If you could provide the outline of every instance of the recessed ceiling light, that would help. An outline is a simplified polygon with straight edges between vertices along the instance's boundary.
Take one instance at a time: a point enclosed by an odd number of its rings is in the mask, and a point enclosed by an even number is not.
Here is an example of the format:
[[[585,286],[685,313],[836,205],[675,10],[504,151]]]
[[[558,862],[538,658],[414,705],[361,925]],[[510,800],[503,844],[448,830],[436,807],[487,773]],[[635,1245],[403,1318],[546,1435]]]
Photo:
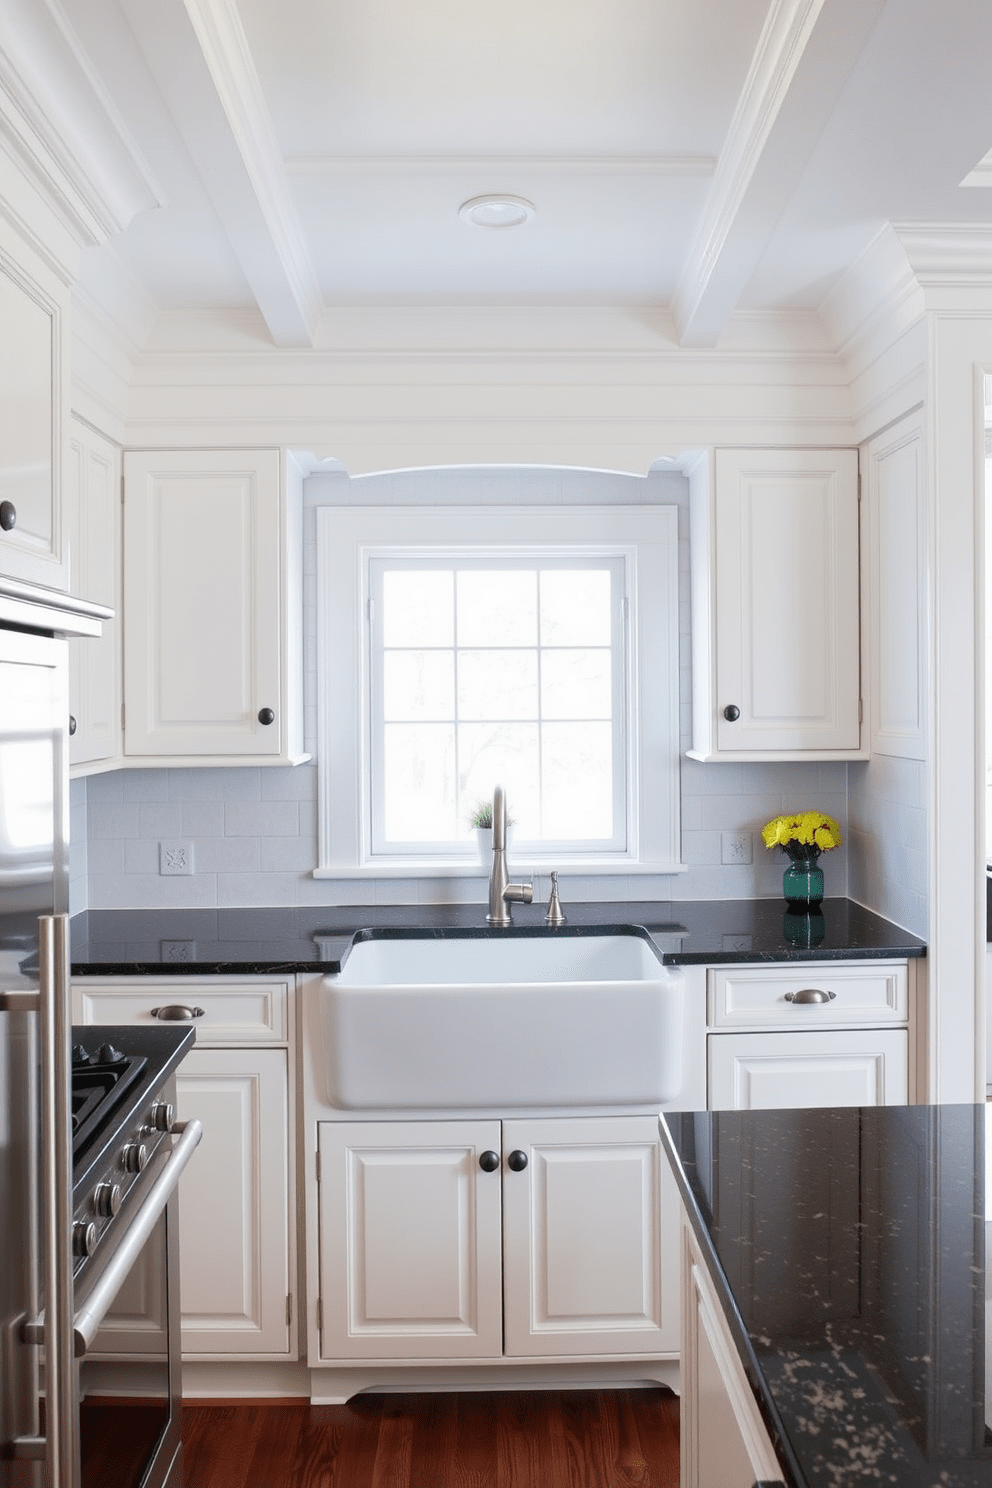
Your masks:
[[[480,227],[501,229],[521,226],[532,218],[535,212],[533,203],[519,196],[500,194],[487,194],[467,200],[459,207],[459,217]]]

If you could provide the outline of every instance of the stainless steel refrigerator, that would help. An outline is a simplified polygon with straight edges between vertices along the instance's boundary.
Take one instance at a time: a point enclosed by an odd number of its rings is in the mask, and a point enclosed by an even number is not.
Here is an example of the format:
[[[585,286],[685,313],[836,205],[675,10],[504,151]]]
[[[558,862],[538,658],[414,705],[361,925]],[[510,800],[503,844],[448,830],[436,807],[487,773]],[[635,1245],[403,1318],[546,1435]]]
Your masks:
[[[0,1488],[64,1488],[77,1480],[78,1454],[72,1335],[69,940],[68,935],[68,635],[98,635],[107,610],[0,577]]]

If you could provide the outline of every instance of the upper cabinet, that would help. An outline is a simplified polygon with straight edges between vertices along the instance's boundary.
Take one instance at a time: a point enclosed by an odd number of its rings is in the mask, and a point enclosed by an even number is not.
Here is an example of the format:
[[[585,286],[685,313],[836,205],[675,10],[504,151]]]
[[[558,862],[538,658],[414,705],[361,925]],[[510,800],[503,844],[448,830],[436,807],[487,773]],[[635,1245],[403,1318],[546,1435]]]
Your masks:
[[[868,626],[871,675],[871,752],[917,760],[926,759],[927,585],[922,419],[918,413],[909,416],[869,442],[863,451],[869,535],[869,587]]]
[[[68,586],[68,545],[63,516],[63,437],[66,404],[68,320],[66,286],[8,230],[0,229],[0,399],[4,412],[0,449],[0,577],[64,591]]]
[[[120,449],[79,419],[72,418],[69,433],[67,521],[72,562],[71,589],[79,597],[98,602],[114,612],[113,618],[105,621],[100,639],[72,639],[69,644],[70,730],[70,765],[74,776],[114,767],[120,763],[121,739],[121,504]]]
[[[292,763],[302,758],[302,689],[300,536],[302,477],[292,458],[275,450],[127,451],[124,457],[124,630],[125,757],[152,764]]]
[[[841,759],[863,757],[861,703],[858,455],[855,450],[796,450],[717,450],[713,462],[701,461],[690,477],[692,534],[693,747],[688,754],[702,760]]]

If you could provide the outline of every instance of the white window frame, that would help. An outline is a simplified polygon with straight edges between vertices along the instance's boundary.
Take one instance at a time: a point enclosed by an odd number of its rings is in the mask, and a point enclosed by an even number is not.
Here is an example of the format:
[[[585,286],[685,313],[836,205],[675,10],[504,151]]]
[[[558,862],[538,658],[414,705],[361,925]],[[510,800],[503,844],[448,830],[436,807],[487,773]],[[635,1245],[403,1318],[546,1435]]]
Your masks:
[[[572,506],[568,507],[328,506],[317,508],[317,615],[318,863],[315,878],[446,876],[474,871],[465,855],[372,853],[369,777],[371,754],[370,658],[367,607],[369,558],[386,550],[492,548],[500,552],[556,549],[561,555],[584,550],[623,556],[628,565],[627,708],[627,845],[623,851],[571,853],[554,848],[545,864],[543,852],[519,855],[519,863],[537,872],[558,866],[587,873],[672,873],[680,870],[678,519],[675,506]]]

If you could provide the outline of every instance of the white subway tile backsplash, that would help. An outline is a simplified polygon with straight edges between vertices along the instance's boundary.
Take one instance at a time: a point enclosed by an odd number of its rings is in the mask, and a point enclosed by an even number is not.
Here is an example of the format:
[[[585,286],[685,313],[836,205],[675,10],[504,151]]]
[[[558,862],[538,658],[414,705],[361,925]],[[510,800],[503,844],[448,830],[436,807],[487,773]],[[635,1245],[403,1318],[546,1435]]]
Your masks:
[[[261,846],[258,837],[242,836],[206,836],[195,840],[195,868],[197,873],[215,874],[230,873],[259,873],[261,866]]]
[[[227,835],[272,836],[298,836],[300,820],[299,804],[294,801],[279,801],[251,802],[229,801],[225,813],[225,831]]]

